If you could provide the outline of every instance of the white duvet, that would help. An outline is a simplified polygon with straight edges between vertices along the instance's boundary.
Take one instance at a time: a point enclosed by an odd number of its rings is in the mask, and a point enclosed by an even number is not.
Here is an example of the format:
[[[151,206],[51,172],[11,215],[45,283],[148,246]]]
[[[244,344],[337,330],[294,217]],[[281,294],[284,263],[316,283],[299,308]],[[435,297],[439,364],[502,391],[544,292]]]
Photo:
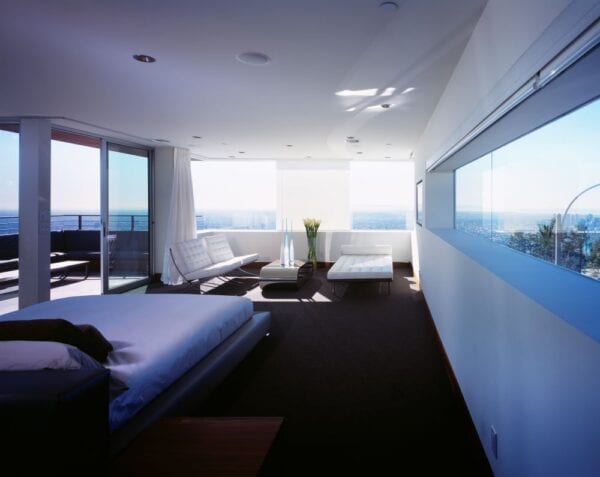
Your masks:
[[[112,431],[119,427],[234,332],[251,317],[253,310],[251,300],[239,297],[184,295],[147,295],[127,294],[67,298],[38,304],[0,317],[0,321],[20,319],[63,318],[76,324],[91,324],[98,328],[114,347],[105,366],[110,369],[113,376],[126,383],[129,389],[110,402],[110,423]]]

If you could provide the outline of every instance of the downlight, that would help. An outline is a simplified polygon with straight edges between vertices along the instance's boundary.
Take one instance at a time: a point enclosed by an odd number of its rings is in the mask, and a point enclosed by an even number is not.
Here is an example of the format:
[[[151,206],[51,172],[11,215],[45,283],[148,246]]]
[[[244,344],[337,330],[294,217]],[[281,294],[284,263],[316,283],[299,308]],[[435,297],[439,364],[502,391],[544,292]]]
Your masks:
[[[155,58],[149,55],[143,54],[134,54],[133,57],[135,60],[144,63],[152,63],[157,62]]]
[[[398,10],[399,6],[396,2],[388,1],[384,1],[386,2],[382,2],[379,6],[383,11],[387,12],[392,13]]]
[[[256,52],[244,52],[236,55],[236,59],[241,63],[253,66],[261,66],[269,64],[271,62],[271,58],[264,53]]]

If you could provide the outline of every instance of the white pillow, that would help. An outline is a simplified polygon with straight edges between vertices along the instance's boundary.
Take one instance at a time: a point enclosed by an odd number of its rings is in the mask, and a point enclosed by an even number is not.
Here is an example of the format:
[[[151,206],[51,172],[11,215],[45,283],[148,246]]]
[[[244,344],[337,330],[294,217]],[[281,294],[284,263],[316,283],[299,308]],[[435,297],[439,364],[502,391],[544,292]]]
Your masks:
[[[99,362],[77,348],[63,343],[46,341],[0,341],[0,371],[19,371],[53,369],[102,369],[103,367]]]
[[[87,354],[75,347],[64,343],[45,341],[0,341],[0,371],[25,371],[51,369],[69,370],[90,369],[104,369],[103,365]],[[113,376],[112,371],[109,380],[109,399],[113,399],[123,392],[128,389],[126,383]]]
[[[224,234],[215,234],[213,235],[209,235],[204,237],[207,245],[209,255],[213,263],[221,262],[232,259],[234,256],[227,239]]]

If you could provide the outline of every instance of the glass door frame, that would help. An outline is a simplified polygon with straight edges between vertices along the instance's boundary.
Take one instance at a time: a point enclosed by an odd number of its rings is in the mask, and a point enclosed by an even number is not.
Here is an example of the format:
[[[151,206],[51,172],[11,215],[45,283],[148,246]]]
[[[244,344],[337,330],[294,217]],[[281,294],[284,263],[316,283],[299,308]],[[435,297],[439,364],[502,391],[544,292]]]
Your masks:
[[[102,138],[101,147],[101,171],[100,175],[101,185],[100,189],[101,193],[101,272],[102,294],[113,294],[125,292],[151,283],[154,272],[154,212],[153,195],[154,186],[154,149],[146,146],[125,141]],[[117,287],[109,288],[109,255],[108,251],[109,213],[109,145],[114,145],[120,147],[136,149],[147,152],[148,156],[148,247],[149,259],[148,277]]]

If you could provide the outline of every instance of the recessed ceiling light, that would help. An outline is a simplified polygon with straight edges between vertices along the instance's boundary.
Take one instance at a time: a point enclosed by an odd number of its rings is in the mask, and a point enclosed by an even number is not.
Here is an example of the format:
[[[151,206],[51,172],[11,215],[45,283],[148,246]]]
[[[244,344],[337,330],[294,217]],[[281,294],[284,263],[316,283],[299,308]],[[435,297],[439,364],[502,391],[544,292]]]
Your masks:
[[[154,57],[144,54],[134,54],[133,57],[136,60],[143,63],[152,63],[157,61]]]
[[[376,88],[371,88],[373,89],[353,90],[343,90],[335,92],[335,95],[340,96],[346,97],[359,96],[375,96],[377,93],[378,89]]]
[[[383,10],[391,13],[397,11],[399,7],[397,3],[395,2],[389,1],[385,1],[380,4],[379,7]]]
[[[345,110],[348,112],[352,112],[356,110],[358,108],[354,107],[352,107]]]
[[[392,96],[394,93],[396,89],[397,88],[391,87],[387,87],[380,96],[384,97],[385,96]]]
[[[202,136],[195,135],[191,137],[195,138],[193,139],[202,139]]]
[[[155,142],[164,143],[169,143],[170,141],[166,139],[165,139],[157,138],[159,139],[154,139]]]
[[[236,55],[236,59],[240,62],[246,64],[254,66],[260,66],[268,64],[271,60],[270,57],[263,53],[257,52],[244,52]]]
[[[415,88],[413,87],[409,87],[404,90],[403,90],[401,94],[404,94],[409,93],[415,90]]]

